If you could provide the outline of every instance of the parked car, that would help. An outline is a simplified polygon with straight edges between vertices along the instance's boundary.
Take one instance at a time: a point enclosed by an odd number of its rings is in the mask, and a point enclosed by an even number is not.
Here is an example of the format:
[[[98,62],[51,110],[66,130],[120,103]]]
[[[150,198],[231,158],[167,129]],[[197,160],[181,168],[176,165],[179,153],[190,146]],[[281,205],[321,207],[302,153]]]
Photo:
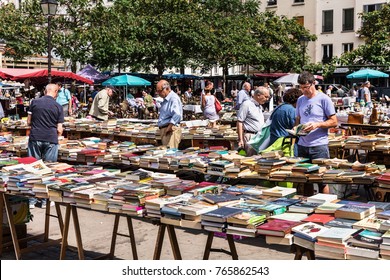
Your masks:
[[[325,93],[328,87],[328,86],[332,85],[333,86],[332,91],[332,95],[339,97],[344,97],[348,95],[349,90],[348,88],[340,84],[317,84],[316,87],[317,90],[320,85],[322,90]]]

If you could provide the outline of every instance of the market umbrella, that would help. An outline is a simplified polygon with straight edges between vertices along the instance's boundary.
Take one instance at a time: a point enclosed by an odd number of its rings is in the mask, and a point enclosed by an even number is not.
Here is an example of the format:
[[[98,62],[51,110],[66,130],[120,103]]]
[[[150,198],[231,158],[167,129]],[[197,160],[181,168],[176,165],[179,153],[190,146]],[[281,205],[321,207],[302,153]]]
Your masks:
[[[371,69],[361,69],[361,70],[354,72],[348,75],[347,76],[348,79],[366,79],[366,80],[370,78],[388,78],[389,76],[389,75],[383,72]]]
[[[299,74],[295,73],[291,73],[293,74],[288,74],[277,79],[272,82],[274,83],[283,84],[287,84],[298,85],[298,78]],[[318,75],[314,75],[315,79],[323,80],[323,77]]]
[[[152,83],[142,78],[126,74],[125,75],[117,76],[111,78],[102,83],[103,86],[111,85],[114,86],[130,86],[135,87],[150,86],[151,84]]]
[[[127,91],[128,86],[135,87],[150,86],[151,84],[152,83],[142,78],[126,74],[125,75],[117,76],[111,78],[102,83],[103,86],[111,85],[112,86],[125,86],[126,88],[125,92],[124,99],[126,99]]]

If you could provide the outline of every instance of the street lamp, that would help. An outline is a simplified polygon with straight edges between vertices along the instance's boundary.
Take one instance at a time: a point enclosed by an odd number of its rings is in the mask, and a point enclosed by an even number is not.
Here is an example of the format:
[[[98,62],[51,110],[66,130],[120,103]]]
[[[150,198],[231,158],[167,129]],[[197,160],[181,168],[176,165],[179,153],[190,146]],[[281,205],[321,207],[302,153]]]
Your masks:
[[[51,83],[51,48],[52,50],[51,43],[51,19],[56,13],[58,5],[58,2],[55,0],[41,0],[40,4],[43,13],[48,19],[47,37],[48,45],[48,83]]]
[[[305,59],[306,49],[310,40],[309,39],[308,37],[304,36],[300,36],[299,41],[301,46],[302,52],[302,70],[303,70],[305,63]]]

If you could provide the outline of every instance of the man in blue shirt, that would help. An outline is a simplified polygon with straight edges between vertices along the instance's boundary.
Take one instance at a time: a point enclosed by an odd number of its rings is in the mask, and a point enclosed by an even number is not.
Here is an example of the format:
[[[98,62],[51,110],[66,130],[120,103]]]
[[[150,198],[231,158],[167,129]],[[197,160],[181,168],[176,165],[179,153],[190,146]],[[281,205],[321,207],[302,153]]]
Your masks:
[[[298,81],[302,95],[298,99],[296,107],[296,125],[300,124],[304,124],[305,126],[304,130],[309,133],[305,136],[300,136],[298,143],[298,156],[308,158],[311,160],[319,158],[330,158],[328,143],[328,129],[337,126],[337,119],[334,105],[330,97],[323,93],[317,91],[315,87],[315,80],[314,75],[306,71],[299,74]],[[319,192],[324,193],[329,193],[329,189],[327,185],[319,184]],[[305,195],[311,195],[313,190],[312,186],[310,191],[307,187]]]
[[[71,97],[70,91],[63,86],[62,83],[58,82],[57,85],[59,89],[58,91],[58,95],[56,99],[57,103],[61,105],[63,108],[64,116],[68,116],[72,114]]]
[[[236,101],[235,109],[238,111],[240,108],[241,104],[245,101],[250,99],[251,97],[251,85],[249,82],[245,82],[242,87],[242,88],[238,93]]]
[[[179,144],[181,140],[181,129],[179,126],[182,119],[183,113],[183,109],[182,103],[179,96],[172,90],[167,80],[160,80],[157,84],[156,91],[161,98],[163,98],[159,112],[158,126],[160,130],[162,145],[168,146],[170,148],[178,148]]]

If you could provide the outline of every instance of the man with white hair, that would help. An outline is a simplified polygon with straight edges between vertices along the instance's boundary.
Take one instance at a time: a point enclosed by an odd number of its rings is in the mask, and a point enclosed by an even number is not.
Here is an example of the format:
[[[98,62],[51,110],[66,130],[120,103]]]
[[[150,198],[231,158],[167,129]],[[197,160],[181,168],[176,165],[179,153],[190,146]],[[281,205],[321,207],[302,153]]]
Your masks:
[[[238,142],[238,146],[244,148],[247,156],[255,155],[256,151],[246,143],[261,130],[264,124],[264,118],[262,105],[270,99],[270,95],[268,89],[264,87],[260,87],[255,90],[252,98],[246,100],[242,103],[238,112],[237,113],[237,124]]]
[[[332,85],[329,85],[326,91],[326,93],[330,98],[331,96],[331,95],[333,87]]]
[[[242,87],[242,88],[238,93],[236,101],[235,109],[238,111],[240,108],[241,104],[245,101],[250,99],[251,85],[249,82],[245,82]]]

